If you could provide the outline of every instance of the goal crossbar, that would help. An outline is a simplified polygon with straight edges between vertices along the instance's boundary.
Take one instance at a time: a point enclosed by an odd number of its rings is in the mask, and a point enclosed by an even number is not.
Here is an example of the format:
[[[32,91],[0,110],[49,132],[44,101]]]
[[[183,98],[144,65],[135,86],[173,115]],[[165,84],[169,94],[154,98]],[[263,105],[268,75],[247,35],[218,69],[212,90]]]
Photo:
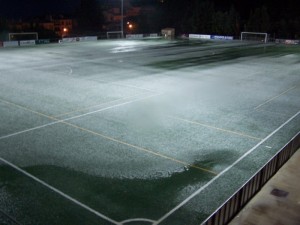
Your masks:
[[[21,32],[19,33],[10,33],[8,34],[9,40],[9,41],[16,40],[38,40],[38,33],[36,32]]]
[[[107,39],[109,39],[109,35],[112,34],[118,34],[116,35],[120,34],[120,37],[123,38],[124,34],[123,35],[123,31],[108,31],[106,32],[107,36]]]
[[[262,42],[267,43],[268,39],[268,35],[267,33],[255,32],[241,32],[241,41],[245,40],[260,41],[264,41]],[[245,36],[251,37],[252,35],[252,38],[246,39]],[[263,37],[263,39],[262,39],[258,37]]]

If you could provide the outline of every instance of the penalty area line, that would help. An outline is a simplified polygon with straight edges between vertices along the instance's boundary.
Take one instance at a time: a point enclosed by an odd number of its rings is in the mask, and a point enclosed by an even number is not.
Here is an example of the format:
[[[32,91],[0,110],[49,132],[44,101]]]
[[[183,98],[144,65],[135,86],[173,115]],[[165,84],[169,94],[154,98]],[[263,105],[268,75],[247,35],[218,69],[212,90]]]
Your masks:
[[[112,223],[117,225],[121,225],[120,223],[102,214],[86,205],[82,203],[70,196],[61,191],[54,187],[50,185],[38,178],[29,173],[10,162],[0,157],[0,161],[16,170],[26,176],[32,179],[38,183],[49,189],[72,202],[77,205],[83,208],[101,218]]]
[[[279,97],[296,88],[296,86],[294,86],[285,91],[273,97],[262,103],[254,108],[254,110],[258,110],[256,109],[260,108],[265,105]]]
[[[71,117],[64,119],[58,119],[54,117],[43,114],[29,109],[15,104],[9,103],[18,107],[34,113],[52,120],[54,120],[55,121],[46,124],[35,127],[20,131],[10,134],[2,136],[0,136],[0,140],[8,138],[32,131],[33,131],[47,127],[57,124],[76,119],[84,117],[90,115],[98,113],[104,111],[114,108],[122,106],[136,102],[145,100],[149,98],[156,97],[154,96],[162,95],[162,93],[158,94],[156,94],[148,96],[142,98],[138,98],[133,100],[118,104],[107,107],[97,110],[83,114]],[[0,100],[1,102],[1,98]]]
[[[203,186],[187,198],[171,210],[154,223],[151,225],[157,225],[166,219],[171,215],[177,211],[179,209],[186,204],[192,199],[213,183],[218,179],[224,174],[236,165],[242,160],[256,149],[266,141],[272,136],[276,133],[283,127],[295,118],[300,114],[300,111],[298,111],[295,115],[291,117],[285,122],[271,133],[257,144],[252,148],[245,153],[232,164],[224,170]]]

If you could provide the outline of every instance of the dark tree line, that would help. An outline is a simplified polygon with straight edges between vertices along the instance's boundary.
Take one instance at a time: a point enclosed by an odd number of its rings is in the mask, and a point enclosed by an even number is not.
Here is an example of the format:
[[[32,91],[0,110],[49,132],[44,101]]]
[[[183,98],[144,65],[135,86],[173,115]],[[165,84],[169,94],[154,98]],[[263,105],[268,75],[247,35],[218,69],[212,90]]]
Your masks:
[[[196,33],[226,35],[238,36],[241,31],[264,32],[269,33],[271,37],[282,38],[300,39],[300,7],[297,0],[286,0],[282,1],[266,0],[247,0],[243,1],[239,0],[141,0],[124,0],[125,10],[128,5],[142,7],[142,13],[135,18],[131,18],[137,24],[135,32],[142,33],[159,32],[161,28],[171,27],[175,28],[177,34],[192,33]],[[120,6],[121,0],[76,0],[77,7],[72,16],[77,22],[76,31],[84,33],[89,31],[93,32],[102,30],[105,22],[103,15],[103,11],[111,6],[117,7]],[[0,16],[0,33],[7,30],[7,22]],[[62,0],[62,5],[64,1],[69,4],[72,0]],[[149,7],[153,9],[148,11]]]
[[[296,0],[275,1],[267,0],[263,1],[263,4],[259,1],[218,0],[191,0],[187,1],[177,0],[164,0],[164,2],[161,6],[163,10],[163,15],[162,17],[163,25],[176,28],[178,33],[205,33],[210,34],[239,35],[241,31],[266,32],[270,34],[273,37],[300,39],[300,9]]]
[[[78,24],[77,25],[77,29],[80,31],[101,31],[104,20],[102,9],[102,5],[96,0],[81,0],[80,3],[79,7],[76,11],[75,16],[77,20]]]
[[[3,18],[0,17],[0,41],[3,40],[5,40],[7,35],[8,27],[7,20]]]
[[[146,10],[142,10],[142,14],[134,19],[138,25],[136,32],[140,32],[144,33],[151,32],[158,32],[161,28],[170,27],[174,27],[177,34],[184,33],[200,33],[239,36],[241,31],[265,32],[270,34],[272,37],[300,39],[300,7],[296,0],[275,1],[271,0],[266,0],[262,1],[258,0],[245,1],[237,0],[190,0],[186,1],[180,0],[123,0],[129,2],[133,6],[140,6],[144,8],[150,6],[156,9],[150,12]],[[112,2],[117,6],[119,5],[121,0],[81,0],[80,6],[77,11],[78,27],[82,29],[100,29],[104,21],[102,10],[105,4]]]

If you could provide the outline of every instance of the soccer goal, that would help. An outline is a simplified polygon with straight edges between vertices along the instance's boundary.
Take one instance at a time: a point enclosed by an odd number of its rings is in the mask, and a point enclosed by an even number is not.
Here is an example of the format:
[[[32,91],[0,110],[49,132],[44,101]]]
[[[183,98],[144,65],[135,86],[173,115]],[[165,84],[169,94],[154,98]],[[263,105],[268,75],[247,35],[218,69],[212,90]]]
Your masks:
[[[108,31],[107,34],[107,39],[118,39],[123,38],[123,32],[121,31]]]
[[[253,41],[267,43],[268,39],[268,35],[267,33],[251,32],[241,32],[241,41]]]
[[[9,35],[9,41],[14,41],[31,40],[38,40],[38,33],[36,32],[29,32],[25,33],[11,33],[7,34]]]

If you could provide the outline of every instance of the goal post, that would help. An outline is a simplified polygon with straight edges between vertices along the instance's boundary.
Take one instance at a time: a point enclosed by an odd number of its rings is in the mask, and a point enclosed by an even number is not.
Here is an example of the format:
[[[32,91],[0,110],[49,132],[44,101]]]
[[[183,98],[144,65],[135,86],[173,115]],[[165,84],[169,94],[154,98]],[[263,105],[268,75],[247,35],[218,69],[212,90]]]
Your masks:
[[[36,32],[29,32],[23,33],[24,32],[20,33],[10,33],[8,34],[9,40],[10,41],[14,41],[31,40],[38,40],[38,33]]]
[[[241,41],[251,41],[262,42],[267,43],[268,41],[268,35],[267,33],[253,32],[241,32]]]
[[[123,38],[123,32],[121,31],[109,31],[105,34],[107,35],[107,39],[118,39]]]

